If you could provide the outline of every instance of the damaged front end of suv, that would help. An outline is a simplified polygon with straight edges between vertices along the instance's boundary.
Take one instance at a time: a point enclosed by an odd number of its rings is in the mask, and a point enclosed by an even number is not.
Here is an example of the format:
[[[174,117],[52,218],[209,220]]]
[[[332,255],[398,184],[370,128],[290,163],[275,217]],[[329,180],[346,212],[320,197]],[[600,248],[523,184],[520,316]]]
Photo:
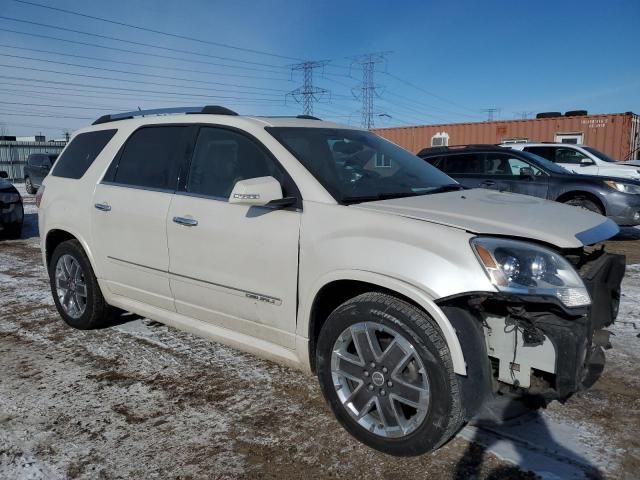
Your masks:
[[[461,378],[463,398],[468,411],[475,412],[491,394],[505,394],[524,398],[536,406],[545,405],[552,400],[566,401],[572,394],[592,386],[601,375],[605,361],[604,350],[610,348],[608,327],[616,320],[620,303],[621,283],[625,270],[625,256],[607,253],[602,245],[566,250],[558,250],[522,241],[493,237],[475,237],[470,243],[497,292],[468,293],[441,299],[438,303],[455,328],[467,359],[468,376]]]

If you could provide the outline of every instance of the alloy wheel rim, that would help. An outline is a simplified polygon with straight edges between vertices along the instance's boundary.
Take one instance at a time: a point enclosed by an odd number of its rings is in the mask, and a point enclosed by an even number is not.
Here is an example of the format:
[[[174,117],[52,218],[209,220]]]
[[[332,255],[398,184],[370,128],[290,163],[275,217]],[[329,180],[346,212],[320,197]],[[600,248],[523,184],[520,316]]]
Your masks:
[[[331,366],[333,384],[338,397],[343,406],[352,418],[361,426],[372,433],[385,438],[397,438],[410,435],[422,424],[428,412],[430,401],[430,385],[424,364],[412,343],[404,336],[394,329],[375,322],[360,322],[345,329],[335,342],[332,353]]]
[[[86,310],[87,298],[87,288],[84,273],[78,261],[72,255],[66,254],[58,258],[55,271],[55,278],[56,292],[60,305],[66,314],[72,318],[76,319],[82,316]]]

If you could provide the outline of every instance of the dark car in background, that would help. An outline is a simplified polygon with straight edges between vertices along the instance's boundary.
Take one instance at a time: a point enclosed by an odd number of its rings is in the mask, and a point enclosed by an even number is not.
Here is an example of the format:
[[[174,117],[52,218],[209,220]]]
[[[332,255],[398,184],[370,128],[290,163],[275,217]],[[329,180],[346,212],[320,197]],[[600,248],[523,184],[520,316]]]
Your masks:
[[[30,155],[24,168],[25,190],[30,194],[35,194],[50,170],[58,155],[59,154],[45,153],[35,153]]]
[[[0,171],[0,238],[19,238],[21,234],[24,217],[24,212],[22,199],[17,189],[7,180],[8,174],[4,171]]]
[[[449,175],[467,188],[483,188],[534,196],[556,201],[590,210],[607,216],[622,226],[634,226],[640,224],[640,182],[632,179],[574,174],[554,163],[531,153],[493,145],[469,145],[471,146],[425,148],[417,155]]]

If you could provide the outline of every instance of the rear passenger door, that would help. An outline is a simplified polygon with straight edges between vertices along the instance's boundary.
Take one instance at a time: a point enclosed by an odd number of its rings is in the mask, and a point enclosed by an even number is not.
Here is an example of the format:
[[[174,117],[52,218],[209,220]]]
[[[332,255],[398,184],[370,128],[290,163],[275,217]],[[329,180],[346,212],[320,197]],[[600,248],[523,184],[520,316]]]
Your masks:
[[[185,164],[192,145],[193,126],[147,126],[134,131],[114,159],[101,183],[96,186],[92,207],[92,229],[95,248],[94,255],[102,265],[100,269],[110,291],[114,294],[170,311],[175,311],[168,275],[169,257],[167,240],[166,221],[171,199],[177,187],[179,175],[185,168]]]
[[[260,143],[243,132],[221,127],[203,126],[199,132],[189,171],[178,193],[173,197],[167,218],[170,281],[178,313],[231,330],[263,339],[291,349],[295,348],[299,234],[301,215],[299,208],[273,209],[228,203],[228,198],[237,180],[271,176],[280,181],[284,196],[300,198],[296,187],[277,161]]]

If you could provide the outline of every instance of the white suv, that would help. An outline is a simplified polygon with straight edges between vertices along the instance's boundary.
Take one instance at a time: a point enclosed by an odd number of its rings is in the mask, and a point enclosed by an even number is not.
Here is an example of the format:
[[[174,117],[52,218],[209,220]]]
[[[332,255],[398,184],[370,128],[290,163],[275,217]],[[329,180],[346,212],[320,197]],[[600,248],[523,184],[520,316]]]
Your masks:
[[[640,170],[636,167],[612,159],[605,154],[592,147],[583,145],[560,143],[508,143],[501,146],[532,153],[558,164],[573,173],[591,175],[626,178],[640,180]]]
[[[129,311],[318,375],[324,396],[342,425],[363,443],[394,455],[416,455],[442,446],[496,392],[535,396],[542,401],[563,399],[595,381],[603,366],[602,346],[608,342],[604,328],[616,318],[625,258],[587,247],[617,234],[618,226],[600,215],[532,197],[481,190],[467,190],[423,160],[369,132],[309,118],[241,117],[222,107],[204,107],[170,115],[153,116],[146,112],[106,116],[76,133],[55,164],[38,195],[43,258],[49,272],[52,292],[60,315],[72,327],[86,329],[108,324],[114,313]]]

